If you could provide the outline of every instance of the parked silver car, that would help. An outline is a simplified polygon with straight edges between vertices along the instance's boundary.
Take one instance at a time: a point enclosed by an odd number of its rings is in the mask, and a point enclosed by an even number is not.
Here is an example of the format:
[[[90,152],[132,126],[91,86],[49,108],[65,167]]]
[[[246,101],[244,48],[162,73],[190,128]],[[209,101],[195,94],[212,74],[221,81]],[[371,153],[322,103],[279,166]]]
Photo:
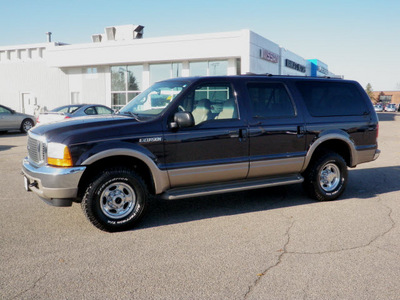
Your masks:
[[[19,113],[12,109],[2,105],[0,105],[0,131],[19,130],[24,133],[25,133],[35,125],[35,117],[27,114]]]
[[[383,106],[380,104],[375,104],[374,106],[374,110],[377,112],[382,112],[383,110]]]
[[[388,112],[396,112],[396,104],[392,103],[390,103],[385,106],[385,111]]]

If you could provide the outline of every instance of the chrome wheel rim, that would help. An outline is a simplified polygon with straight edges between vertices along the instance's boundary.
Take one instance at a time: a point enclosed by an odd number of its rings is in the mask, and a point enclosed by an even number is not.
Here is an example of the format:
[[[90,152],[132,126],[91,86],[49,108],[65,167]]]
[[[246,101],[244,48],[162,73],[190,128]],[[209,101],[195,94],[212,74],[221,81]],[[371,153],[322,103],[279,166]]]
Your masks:
[[[31,122],[27,121],[26,120],[23,124],[23,127],[24,131],[28,131],[29,130],[33,127],[32,126]]]
[[[101,195],[100,200],[100,206],[102,211],[108,218],[115,219],[121,219],[129,215],[133,210],[135,206],[136,202],[136,196],[134,191],[131,186],[123,182],[117,182],[109,185],[105,188]]]
[[[319,182],[322,189],[327,192],[331,192],[337,188],[340,182],[340,176],[341,178],[340,170],[337,165],[332,163],[327,164],[322,167],[319,178]]]

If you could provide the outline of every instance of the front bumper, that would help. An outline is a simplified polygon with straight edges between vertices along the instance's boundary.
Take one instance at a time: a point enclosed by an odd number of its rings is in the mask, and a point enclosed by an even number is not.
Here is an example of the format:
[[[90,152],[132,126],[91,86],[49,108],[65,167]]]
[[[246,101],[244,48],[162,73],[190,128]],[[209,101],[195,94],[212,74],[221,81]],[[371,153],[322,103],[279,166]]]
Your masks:
[[[38,167],[34,166],[25,158],[22,165],[22,171],[26,179],[26,184],[27,190],[33,192],[49,204],[57,206],[67,206],[71,205],[73,200],[76,199],[78,191],[78,185],[81,177],[86,168],[86,167],[59,168],[48,166],[44,166]]]

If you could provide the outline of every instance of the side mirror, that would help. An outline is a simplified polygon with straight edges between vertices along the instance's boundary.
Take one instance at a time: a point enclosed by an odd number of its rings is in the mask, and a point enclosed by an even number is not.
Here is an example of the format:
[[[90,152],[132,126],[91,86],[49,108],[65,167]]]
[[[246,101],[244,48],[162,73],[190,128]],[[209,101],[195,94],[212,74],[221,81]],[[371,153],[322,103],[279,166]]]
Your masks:
[[[191,127],[194,126],[194,120],[193,115],[189,112],[176,112],[174,116],[174,120],[170,125],[172,129],[183,128]]]

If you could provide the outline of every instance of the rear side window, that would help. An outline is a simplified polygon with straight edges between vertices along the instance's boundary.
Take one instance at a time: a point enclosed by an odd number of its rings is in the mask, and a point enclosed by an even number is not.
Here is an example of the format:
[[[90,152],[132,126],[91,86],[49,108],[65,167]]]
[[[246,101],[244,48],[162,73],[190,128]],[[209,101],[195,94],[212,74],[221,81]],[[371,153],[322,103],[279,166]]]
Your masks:
[[[253,118],[272,118],[291,117],[295,116],[295,110],[293,104],[289,95],[284,85],[280,83],[269,83],[255,82],[253,83],[248,83],[247,86],[250,98],[250,102],[252,110],[252,114]]]
[[[90,107],[86,109],[85,112],[87,115],[96,115],[97,113],[94,107]]]
[[[105,107],[100,106],[96,106],[97,114],[101,115],[106,114],[111,114],[113,111],[112,110]]]
[[[336,82],[319,82],[297,82],[297,86],[305,102],[307,109],[311,115],[317,117],[340,116],[363,115],[367,110],[367,109],[361,94],[353,84]]]

